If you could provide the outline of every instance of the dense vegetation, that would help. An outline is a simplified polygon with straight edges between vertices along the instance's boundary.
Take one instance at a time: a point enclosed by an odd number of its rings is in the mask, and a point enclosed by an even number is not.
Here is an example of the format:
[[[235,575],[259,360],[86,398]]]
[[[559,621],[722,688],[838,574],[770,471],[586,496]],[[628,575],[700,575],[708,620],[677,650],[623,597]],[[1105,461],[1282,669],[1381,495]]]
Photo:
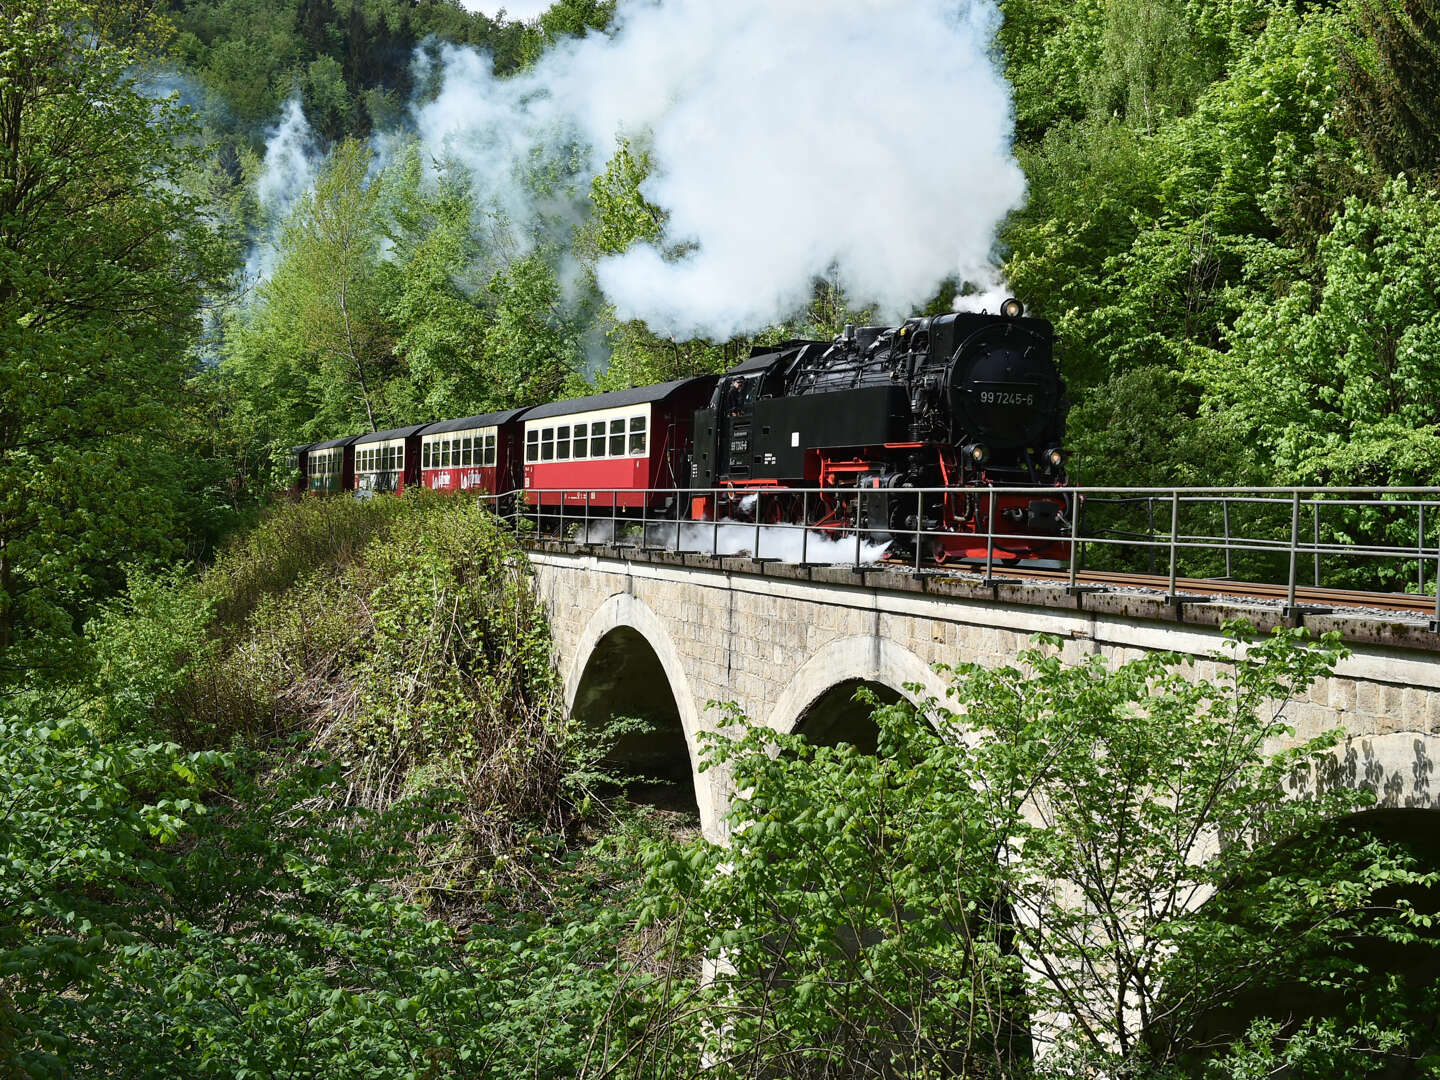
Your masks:
[[[1437,296],[1433,287],[1440,236],[1435,58],[1440,55],[1440,10],[1428,0],[1394,3],[1285,4],[1118,0],[1103,4],[1009,3],[1002,41],[1017,90],[1018,150],[1031,182],[1031,202],[1007,227],[1007,272],[1018,294],[1053,319],[1069,344],[1067,372],[1076,389],[1075,439],[1087,478],[1097,481],[1380,484],[1431,482],[1437,461]]]
[[[1371,796],[1322,784],[1307,799],[1285,799],[1286,785],[1323,774],[1333,736],[1270,757],[1265,744],[1287,728],[1271,702],[1296,700],[1337,655],[1285,635],[1228,658],[1234,679],[1195,683],[1172,656],[1070,665],[1045,641],[1008,671],[957,671],[955,704],[881,709],[878,756],[745,726],[711,740],[705,754],[747,793],[728,814],[729,845],[712,844],[665,815],[607,799],[601,733],[570,730],[556,707],[548,638],[512,540],[474,502],[412,497],[283,506],[199,575],[142,576],[88,628],[93,664],[59,693],[5,699],[0,757],[6,810],[0,831],[0,1060],[6,1076],[649,1077],[1137,1075],[1251,1076],[1283,1065],[1291,1076],[1357,1076],[1433,1056],[1435,844],[1344,819]],[[1033,1062],[1031,1034],[1053,1051]],[[1407,962],[1372,965],[1380,949]]]
[[[1434,845],[1368,825],[1361,796],[1312,785],[1312,799],[1281,798],[1295,777],[1322,778],[1326,738],[1277,759],[1262,752],[1286,724],[1262,703],[1296,697],[1336,656],[1287,637],[1254,647],[1227,681],[1181,679],[1176,657],[1064,666],[1045,642],[1009,671],[956,673],[958,705],[881,710],[878,757],[741,728],[706,751],[749,792],[732,807],[728,848],[614,799],[601,733],[571,730],[557,709],[548,635],[511,542],[476,505],[412,498],[265,508],[279,452],[292,441],[724,368],[749,342],[674,341],[616,317],[593,280],[596,260],[658,235],[665,214],[640,193],[651,164],[639,131],[586,187],[586,214],[524,223],[524,243],[474,206],[469,176],[406,137],[405,107],[428,92],[422,59],[447,41],[485,47],[502,77],[528,69],[565,38],[608,26],[614,3],[563,0],[529,26],[469,13],[453,0],[0,0],[0,1076],[590,1076],[1089,1075],[1334,1076],[1435,1071]],[[1031,196],[1000,238],[1010,283],[1065,335],[1082,478],[1131,482],[1430,482],[1440,461],[1440,9],[1433,0],[1006,1],[998,51],[1015,88],[1016,144]],[[256,191],[274,122],[294,100],[320,142],[317,181],[278,217]],[[808,308],[760,335],[826,334],[863,314],[821,281]],[[566,161],[538,161],[523,182],[543,195],[582,175]],[[260,281],[244,269],[262,236],[274,241],[274,264]],[[1057,1052],[1031,1062],[1026,1035],[1054,1036]]]
[[[1440,325],[1434,288],[1440,230],[1435,188],[1440,156],[1434,75],[1440,19],[1429,0],[1402,3],[1137,0],[1077,4],[1011,0],[998,40],[1015,90],[1018,153],[1030,183],[1030,199],[1002,233],[1005,275],[1034,312],[1054,319],[1068,346],[1065,365],[1077,407],[1071,424],[1082,478],[1093,482],[1416,483],[1432,475],[1437,462],[1435,354]],[[597,257],[657,236],[664,214],[639,194],[650,167],[642,145],[623,143],[591,190],[588,220],[559,229],[550,221],[518,257],[472,208],[463,171],[442,161],[440,178],[423,184],[414,146],[373,177],[369,144],[343,144],[369,129],[359,120],[339,130],[306,97],[306,114],[335,148],[316,196],[301,207],[278,251],[280,270],[231,337],[227,365],[248,408],[261,408],[259,431],[298,438],[356,425],[408,422],[489,405],[530,402],[597,378],[608,386],[719,368],[748,343],[669,342],[641,325],[616,323],[587,273]],[[333,295],[295,297],[340,242],[361,294],[355,303],[366,332],[352,351],[337,350],[296,316],[298,302],[318,319],[335,318]],[[773,333],[828,333],[848,318],[862,318],[822,281],[813,306]],[[607,21],[608,8],[558,4],[542,41]],[[550,164],[526,181],[539,189],[566,181]],[[325,221],[351,220],[355,236],[326,236]],[[497,50],[500,71],[527,59]]]

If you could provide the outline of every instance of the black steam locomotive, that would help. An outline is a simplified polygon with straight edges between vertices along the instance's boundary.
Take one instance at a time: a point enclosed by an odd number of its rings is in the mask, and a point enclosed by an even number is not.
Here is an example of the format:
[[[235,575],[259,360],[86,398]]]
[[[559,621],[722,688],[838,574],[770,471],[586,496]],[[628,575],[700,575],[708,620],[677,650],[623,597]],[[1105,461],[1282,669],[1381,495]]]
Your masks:
[[[774,487],[812,489],[816,496],[802,499],[805,516],[818,527],[860,527],[872,537],[908,552],[918,535],[933,558],[985,558],[992,502],[988,488],[1054,488],[1065,484],[1064,419],[1069,406],[1055,360],[1053,327],[1046,320],[1025,317],[1018,301],[1009,300],[998,315],[963,313],[911,319],[898,327],[849,327],[835,342],[793,341],[753,351],[750,360],[718,379],[709,407],[696,412],[691,486],[754,493]],[[994,495],[996,549],[1001,558],[1058,558],[1069,507],[1066,496],[1035,493]],[[723,496],[692,499],[692,517],[744,513]],[[779,496],[758,502],[773,505],[776,518],[798,522],[800,510]],[[920,494],[926,487],[962,490]]]

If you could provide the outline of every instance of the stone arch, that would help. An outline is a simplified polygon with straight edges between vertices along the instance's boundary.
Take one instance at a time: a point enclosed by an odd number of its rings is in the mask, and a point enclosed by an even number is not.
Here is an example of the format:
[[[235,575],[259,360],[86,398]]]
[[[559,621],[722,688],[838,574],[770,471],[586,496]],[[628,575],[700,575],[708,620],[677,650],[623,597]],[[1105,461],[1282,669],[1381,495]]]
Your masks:
[[[947,683],[927,664],[903,646],[876,635],[857,635],[826,644],[797,671],[771,711],[769,727],[784,734],[793,732],[812,707],[831,691],[845,684],[876,683],[917,704],[927,696],[944,700]],[[922,689],[918,695],[907,687],[917,683]]]
[[[567,714],[574,709],[585,676],[602,643],[618,632],[634,634],[647,646],[663,672],[678,712],[703,832],[708,836],[716,836],[720,815],[720,805],[710,775],[698,772],[698,733],[702,728],[695,698],[680,655],[662,621],[644,602],[626,592],[608,597],[591,616],[580,636],[565,673],[564,690]]]

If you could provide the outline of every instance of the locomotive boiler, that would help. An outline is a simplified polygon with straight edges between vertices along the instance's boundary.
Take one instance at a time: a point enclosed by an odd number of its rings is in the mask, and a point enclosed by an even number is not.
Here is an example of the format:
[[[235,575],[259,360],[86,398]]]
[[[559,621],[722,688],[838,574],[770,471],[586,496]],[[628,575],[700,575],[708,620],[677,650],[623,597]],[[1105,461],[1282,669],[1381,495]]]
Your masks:
[[[1063,558],[1059,537],[1068,529],[1068,498],[1042,489],[1065,485],[1064,421],[1069,405],[1056,363],[1054,327],[1044,319],[1025,317],[1019,302],[1010,300],[999,314],[959,313],[912,319],[897,327],[849,327],[833,342],[798,340],[752,350],[750,359],[718,379],[708,407],[696,412],[691,470],[691,517],[740,516],[757,504],[763,517],[835,528],[860,526],[872,539],[890,543],[896,553],[912,551],[917,537],[934,559],[985,558],[990,547],[1005,561]],[[812,490],[794,507],[795,496],[763,496],[771,488]],[[1027,488],[1024,492],[989,493],[994,488]]]

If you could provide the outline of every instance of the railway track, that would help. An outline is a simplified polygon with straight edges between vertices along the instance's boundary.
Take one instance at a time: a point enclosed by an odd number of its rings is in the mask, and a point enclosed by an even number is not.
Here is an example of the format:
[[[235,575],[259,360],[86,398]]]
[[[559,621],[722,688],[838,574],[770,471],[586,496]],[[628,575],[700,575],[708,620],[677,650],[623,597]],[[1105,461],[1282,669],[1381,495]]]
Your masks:
[[[1418,614],[1434,614],[1435,598],[1413,594],[1372,592],[1304,586],[1296,586],[1296,603],[1304,607],[1342,609],[1360,608]],[[1288,597],[1287,585],[1208,579],[1177,578],[1175,592],[1188,595],[1227,597],[1287,602]],[[1089,571],[1076,574],[1077,583],[1117,588],[1136,588],[1164,592],[1171,588],[1166,575]],[[1069,571],[1022,568],[996,567],[997,576],[1069,582]]]

